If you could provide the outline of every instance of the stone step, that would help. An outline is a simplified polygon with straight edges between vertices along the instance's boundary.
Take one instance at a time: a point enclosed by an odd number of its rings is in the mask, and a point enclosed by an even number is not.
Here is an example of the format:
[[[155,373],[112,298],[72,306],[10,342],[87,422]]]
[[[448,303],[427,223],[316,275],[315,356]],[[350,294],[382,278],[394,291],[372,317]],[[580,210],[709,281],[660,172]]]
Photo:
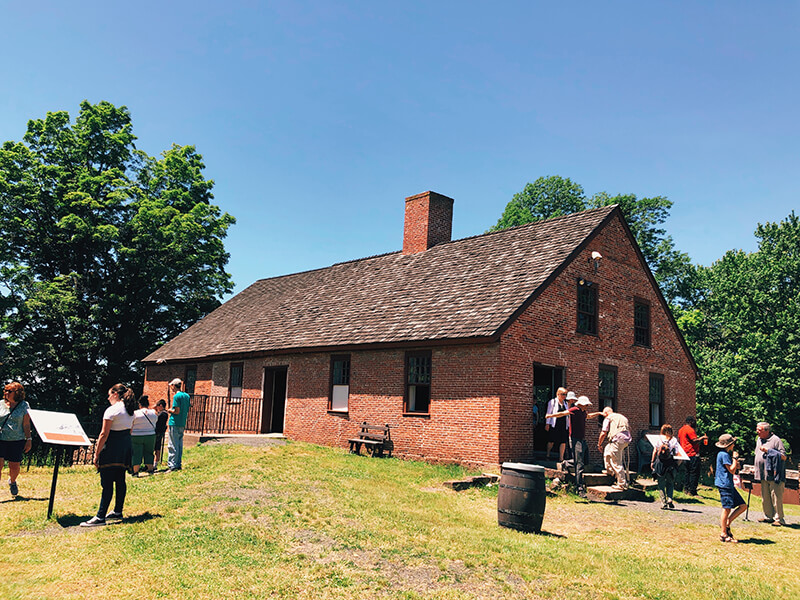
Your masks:
[[[600,485],[602,486],[593,486],[587,487],[587,494],[591,500],[600,501],[607,501],[609,502],[623,500],[630,500],[645,501],[649,498],[643,490],[632,488],[625,490],[618,490],[610,486]]]
[[[616,481],[615,477],[601,473],[590,473],[584,472],[584,482],[586,486],[610,486]]]
[[[649,478],[639,477],[636,481],[632,482],[631,486],[637,489],[640,489],[644,491],[650,491],[657,490],[658,486],[657,482]]]

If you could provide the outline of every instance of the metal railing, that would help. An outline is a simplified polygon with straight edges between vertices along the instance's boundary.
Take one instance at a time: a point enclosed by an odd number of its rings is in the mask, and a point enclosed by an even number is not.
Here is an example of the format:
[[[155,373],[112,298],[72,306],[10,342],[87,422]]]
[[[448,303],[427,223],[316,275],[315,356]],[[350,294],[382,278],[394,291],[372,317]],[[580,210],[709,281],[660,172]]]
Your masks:
[[[190,396],[191,404],[187,417],[186,431],[200,434],[209,433],[223,434],[232,433],[256,433],[260,431],[262,404],[262,398],[242,398],[196,394]]]

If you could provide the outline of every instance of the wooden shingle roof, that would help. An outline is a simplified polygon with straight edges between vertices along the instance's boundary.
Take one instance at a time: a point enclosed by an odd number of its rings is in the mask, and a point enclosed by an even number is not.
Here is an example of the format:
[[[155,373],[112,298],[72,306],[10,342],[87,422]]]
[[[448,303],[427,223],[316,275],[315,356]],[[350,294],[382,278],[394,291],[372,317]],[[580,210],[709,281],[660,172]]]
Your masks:
[[[569,259],[618,209],[613,205],[441,244],[416,254],[404,255],[398,252],[333,265],[325,268],[257,281],[142,360],[146,363],[198,359],[256,353],[381,344],[489,339],[497,335],[540,287],[551,279]]]

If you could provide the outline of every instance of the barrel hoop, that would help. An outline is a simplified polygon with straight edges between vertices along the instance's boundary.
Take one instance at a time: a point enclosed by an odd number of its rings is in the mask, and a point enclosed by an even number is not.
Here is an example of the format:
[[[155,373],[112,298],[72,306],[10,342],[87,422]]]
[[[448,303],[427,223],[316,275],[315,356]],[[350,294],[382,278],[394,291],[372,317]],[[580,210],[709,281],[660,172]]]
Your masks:
[[[501,475],[505,475],[527,479],[542,480],[546,479],[544,473],[535,472],[515,471],[504,469],[501,471]]]
[[[500,483],[498,487],[509,489],[522,491],[526,492],[530,492],[535,491],[533,488],[527,487],[512,486],[512,485]]]
[[[526,517],[532,515],[539,515],[542,513],[521,512],[508,509],[498,508],[498,512],[511,515],[518,516],[522,516]]]

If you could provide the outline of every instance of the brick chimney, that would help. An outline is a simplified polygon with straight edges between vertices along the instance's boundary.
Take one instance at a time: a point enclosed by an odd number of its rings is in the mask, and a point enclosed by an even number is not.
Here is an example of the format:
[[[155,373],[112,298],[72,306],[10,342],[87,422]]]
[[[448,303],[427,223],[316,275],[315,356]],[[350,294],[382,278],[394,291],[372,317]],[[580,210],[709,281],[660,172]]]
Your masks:
[[[429,191],[406,198],[404,236],[402,254],[412,254],[422,252],[437,244],[451,241],[452,227],[453,199],[431,191]]]

